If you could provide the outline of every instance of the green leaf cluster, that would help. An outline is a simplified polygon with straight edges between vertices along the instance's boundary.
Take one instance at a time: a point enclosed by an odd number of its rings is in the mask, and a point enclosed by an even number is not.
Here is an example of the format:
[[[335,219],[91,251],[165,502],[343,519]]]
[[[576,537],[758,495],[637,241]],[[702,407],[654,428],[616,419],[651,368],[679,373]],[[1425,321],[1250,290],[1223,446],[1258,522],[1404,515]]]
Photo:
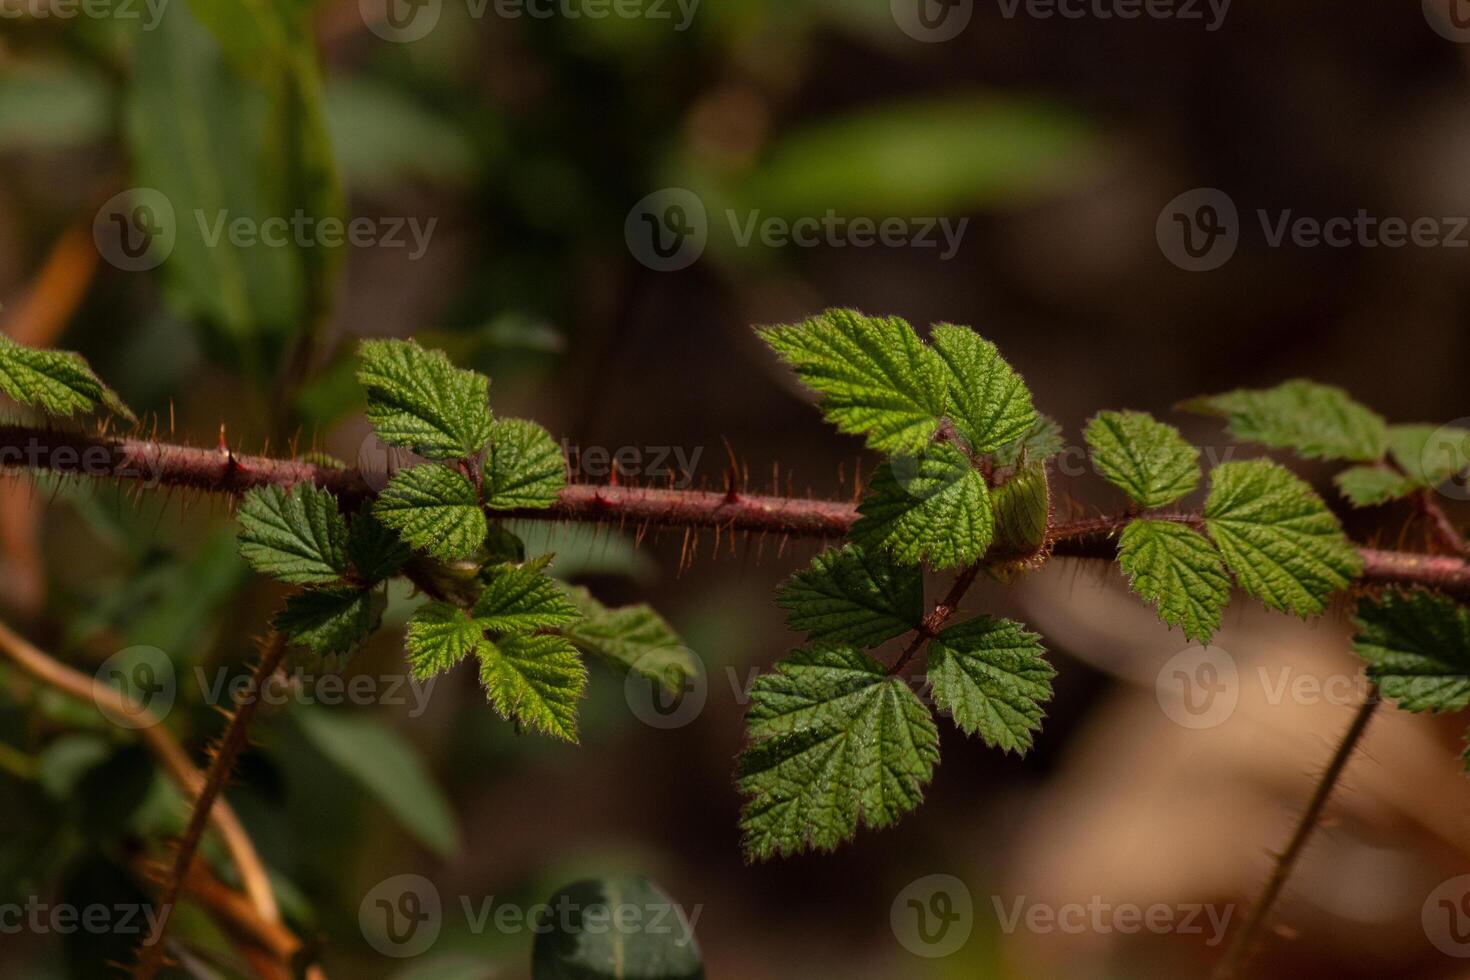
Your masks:
[[[104,410],[136,425],[137,418],[115,393],[96,376],[85,358],[73,352],[40,349],[26,346],[0,334],[0,391],[14,400],[53,416],[68,418],[79,414]]]
[[[442,352],[426,350],[411,340],[368,340],[361,343],[358,378],[367,393],[367,416],[378,436],[387,444],[407,448],[430,461],[395,473],[377,499],[374,512],[381,522],[399,533],[407,544],[441,561],[467,560],[481,551],[491,530],[485,510],[550,507],[565,484],[565,462],[558,445],[544,428],[523,419],[493,419],[488,401],[489,379],[480,373],[455,367]]]
[[[1024,459],[1045,459],[1059,448],[1056,425],[1037,415],[1026,383],[991,343],[965,327],[945,323],[933,326],[928,344],[900,317],[869,317],[853,310],[833,309],[801,323],[763,328],[760,334],[807,387],[821,395],[821,410],[843,432],[864,436],[869,447],[892,457],[876,471],[860,508],[862,519],[854,529],[853,540],[868,550],[885,552],[906,565],[928,563],[939,568],[961,567],[980,559],[996,536],[995,513],[984,465],[1013,467]]]
[[[392,475],[376,498],[349,518],[331,493],[312,485],[258,488],[245,495],[238,514],[240,552],[256,570],[306,590],[290,595],[274,623],[293,644],[321,657],[345,655],[361,645],[382,621],[385,580],[402,572],[435,598],[415,611],[407,630],[408,659],[415,675],[427,679],[474,655],[489,702],[518,726],[573,742],[577,737],[576,707],[587,681],[579,649],[678,690],[697,665],[667,623],[645,605],[609,610],[584,591],[566,588],[546,574],[551,555],[525,562],[525,544],[491,514],[495,512],[550,507],[565,484],[565,460],[547,430],[527,420],[492,418],[486,376],[454,366],[444,354],[405,340],[369,340],[361,344],[358,377],[367,395],[367,417],[383,442],[408,449],[424,459]]]
[[[1447,597],[1422,590],[1407,591],[1389,590],[1380,596],[1364,598],[1358,605],[1354,649],[1368,664],[1368,673],[1385,697],[1395,699],[1401,708],[1414,712],[1452,712],[1470,706],[1470,611]]]
[[[348,523],[332,493],[310,484],[299,484],[289,489],[273,486],[252,489],[243,497],[237,514],[240,553],[253,568],[282,582],[313,587],[290,596],[272,624],[294,644],[317,657],[345,656],[358,648],[379,626],[386,599],[378,584],[398,571],[410,554],[365,508]]]
[[[481,682],[493,707],[504,717],[514,720],[517,726],[573,742],[577,740],[576,705],[586,688],[586,668],[569,640],[555,631],[575,623],[581,615],[566,593],[545,572],[547,558],[521,564],[492,565],[481,574],[481,592],[469,610],[444,601],[429,602],[417,610],[409,623],[407,641],[409,659],[415,677],[428,678],[443,672],[472,654],[478,659]]]
[[[1368,663],[1367,673],[1383,696],[1396,700],[1400,708],[1413,712],[1448,713],[1470,707],[1470,609],[1443,595],[1423,590],[1389,590],[1378,596],[1366,597],[1358,603],[1354,651]],[[1470,773],[1470,732],[1466,732],[1467,746],[1462,758],[1466,771]]]
[[[1188,401],[1184,408],[1225,417],[1231,434],[1238,439],[1291,450],[1303,458],[1356,463],[1333,478],[1343,496],[1356,508],[1384,504],[1437,486],[1470,468],[1470,430],[1454,425],[1437,426],[1429,424],[1389,425],[1378,413],[1354,400],[1340,388],[1295,378],[1270,389],[1242,389]]]
[[[938,732],[933,715],[905,678],[885,668],[866,649],[923,627],[924,595],[921,570],[882,551],[856,543],[823,552],[780,587],[777,599],[793,629],[807,633],[810,645],[796,651],[753,684],[747,720],[748,744],[738,763],[738,785],[748,798],[741,820],[747,857],[756,860],[807,849],[830,850],[854,835],[859,827],[886,828],[917,805],[938,761]],[[1040,724],[1054,674],[1035,635],[1012,621],[982,617],[942,630],[929,645],[929,678],[935,708],[947,712],[959,728],[1004,751],[1026,752]]]
[[[1133,590],[1156,607],[1162,621],[1200,642],[1207,642],[1218,628],[1230,595],[1231,579],[1271,608],[1305,616],[1321,614],[1331,596],[1361,574],[1361,559],[1336,518],[1310,486],[1274,461],[1257,460],[1222,464],[1213,470],[1202,525],[1146,516],[1130,521],[1119,539],[1118,558]],[[1199,481],[1198,450],[1188,444],[1176,429],[1140,412],[1101,412],[1090,421],[1084,432],[1098,470],[1139,508],[1161,508],[1194,491]],[[1271,403],[1271,398],[1247,400],[1254,406]],[[1318,443],[1328,440],[1319,428]]]

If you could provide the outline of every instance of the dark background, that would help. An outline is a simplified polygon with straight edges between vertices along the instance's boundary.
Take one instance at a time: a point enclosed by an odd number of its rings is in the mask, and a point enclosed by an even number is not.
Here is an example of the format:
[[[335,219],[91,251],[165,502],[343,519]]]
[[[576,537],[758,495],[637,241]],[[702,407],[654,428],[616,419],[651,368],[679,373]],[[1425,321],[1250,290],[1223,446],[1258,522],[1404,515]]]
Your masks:
[[[0,22],[0,326],[26,342],[82,350],[128,400],[189,441],[279,450],[290,436],[354,461],[368,435],[350,373],[355,338],[414,335],[491,374],[496,411],[536,418],[571,446],[698,452],[697,484],[722,487],[729,445],[754,488],[847,497],[876,460],[827,425],[749,328],[839,307],[969,325],[999,345],[1073,444],[1098,408],[1146,409],[1177,423],[1210,454],[1233,453],[1215,424],[1172,411],[1188,396],[1304,376],[1341,385],[1395,422],[1449,422],[1467,413],[1467,248],[1270,246],[1255,215],[1470,216],[1470,48],[1440,36],[1417,4],[1234,3],[1217,31],[1198,20],[1041,19],[981,1],[957,39],[925,44],[900,31],[886,3],[704,0],[682,33],[666,21],[469,17],[451,0],[427,37],[395,44],[370,31],[356,3],[274,4],[322,69],[301,102],[322,116],[345,215],[438,221],[422,258],[388,247],[300,250],[250,279],[257,303],[234,315],[182,271],[185,243],[156,270],[131,273],[99,260],[91,229],[100,204],[125,187],[159,187],[186,218],[205,173],[220,176],[226,208],[278,192],[270,141],[259,157],[228,150],[285,85],[250,33],[202,2],[195,16],[225,22],[226,53],[196,24],[162,85],[139,81],[164,56],[154,37],[191,7],[176,0],[155,32],[105,19],[28,17]],[[775,585],[814,554],[814,542],[700,537],[681,571],[682,535],[563,528],[531,533],[533,547],[558,549],[608,601],[649,600],[673,622],[709,671],[707,706],[688,726],[660,731],[631,717],[619,677],[594,669],[580,748],[515,737],[484,703],[468,669],[447,675],[421,718],[393,704],[341,708],[403,736],[449,800],[461,844],[450,854],[428,848],[282,712],[266,715],[230,794],[280,883],[297,930],[321,940],[331,976],[525,976],[530,937],[467,930],[456,896],[535,902],[574,878],[638,869],[692,909],[711,977],[1201,977],[1220,952],[1197,935],[1003,932],[995,910],[1015,903],[1233,904],[1239,922],[1352,711],[1351,704],[1268,703],[1255,669],[1353,675],[1343,610],[1307,625],[1237,602],[1215,642],[1243,666],[1241,705],[1224,725],[1195,732],[1169,722],[1153,696],[1154,672],[1188,643],[1127,595],[1116,572],[1058,561],[1014,586],[977,589],[969,607],[1018,616],[1045,634],[1059,675],[1045,730],[1027,759],[1003,756],[945,730],[942,764],[919,812],[832,855],[742,865],[731,767],[743,737],[737,685],[797,644],[771,600]],[[278,594],[234,559],[224,502],[8,481],[0,514],[0,606],[9,622],[84,671],[134,643],[163,648],[178,667],[241,668]],[[1467,970],[1433,947],[1419,922],[1425,895],[1467,867],[1469,794],[1458,771],[1456,725],[1381,712],[1250,971],[1258,977],[1460,976]],[[13,679],[0,694],[6,767],[0,885],[57,900],[138,886],[125,853],[179,817],[127,739]],[[725,213],[969,219],[956,256],[916,247],[734,247],[722,227]],[[376,955],[357,928],[357,905],[379,880],[410,871],[432,878],[450,910],[434,951],[409,964]],[[910,954],[890,927],[890,904],[911,881],[937,872],[961,878],[974,898],[974,934],[959,954],[930,961]],[[694,190],[709,211],[711,244],[689,268],[662,273],[639,264],[623,235],[630,207],[667,186]],[[1154,232],[1162,209],[1181,192],[1218,187],[1240,210],[1240,246],[1220,269],[1189,273],[1169,262]],[[0,960],[14,976],[90,975],[59,936],[0,937]],[[197,173],[179,173],[158,130],[138,118],[200,128],[220,157]],[[1108,486],[1079,466],[1053,477],[1062,516],[1120,505]],[[405,595],[348,673],[400,674]],[[1410,510],[1385,507],[1349,519],[1358,540],[1420,544]],[[183,696],[174,727],[196,757],[219,717]],[[122,828],[85,827],[88,809],[115,810]],[[184,69],[193,55],[217,66],[213,85]],[[319,187],[278,199],[319,204]]]

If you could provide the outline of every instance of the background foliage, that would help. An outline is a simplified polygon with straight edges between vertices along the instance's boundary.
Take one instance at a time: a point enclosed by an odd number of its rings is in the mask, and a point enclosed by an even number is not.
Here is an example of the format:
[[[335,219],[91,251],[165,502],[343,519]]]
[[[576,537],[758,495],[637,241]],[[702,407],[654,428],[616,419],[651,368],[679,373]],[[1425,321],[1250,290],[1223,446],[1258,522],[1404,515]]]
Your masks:
[[[357,340],[412,335],[491,376],[497,412],[536,419],[573,447],[703,449],[695,479],[720,487],[726,437],[753,481],[844,497],[878,463],[812,413],[748,324],[791,323],[833,306],[975,325],[1004,351],[1074,446],[1099,405],[1166,413],[1183,398],[1309,376],[1343,386],[1394,421],[1463,415],[1467,304],[1462,253],[1447,249],[1273,249],[1250,239],[1222,270],[1191,276],[1160,255],[1153,226],[1163,203],[1192,186],[1225,187],[1241,205],[1319,214],[1468,214],[1465,59],[1410,4],[1240,9],[1214,34],[1183,22],[1009,19],[983,5],[960,40],[927,46],[897,31],[885,3],[706,2],[684,32],[641,20],[473,20],[454,2],[422,41],[390,44],[368,30],[356,4],[173,2],[153,31],[115,19],[8,19],[0,25],[0,323],[17,341],[80,350],[132,406],[189,441],[257,449],[302,440],[350,461],[375,453],[355,373]],[[229,794],[270,864],[291,921],[329,941],[335,975],[468,977],[525,973],[531,937],[449,928],[416,974],[373,953],[355,921],[361,897],[388,875],[423,872],[447,895],[495,895],[530,904],[575,879],[644,871],[684,904],[703,903],[699,936],[712,976],[1165,976],[1199,974],[1205,951],[1157,937],[1003,934],[989,900],[1244,901],[1264,874],[1263,842],[1281,839],[1346,707],[1246,701],[1219,730],[1191,733],[1163,719],[1152,692],[1154,665],[1186,644],[1130,596],[1124,579],[1057,566],[1012,590],[983,585],[984,606],[1041,630],[1059,667],[1046,726],[1024,761],[946,729],[926,806],[858,848],[745,867],[731,762],[743,744],[738,688],[794,644],[771,594],[813,549],[752,540],[717,562],[707,536],[683,575],[680,535],[646,539],[584,528],[534,527],[524,539],[610,606],[648,599],[676,625],[711,679],[704,712],[672,732],[637,722],[612,671],[591,674],[578,747],[518,736],[485,703],[473,670],[443,677],[427,705],[295,706],[265,718]],[[249,573],[219,502],[131,498],[109,487],[5,484],[0,499],[4,617],[83,671],[142,644],[166,651],[185,680],[171,722],[195,757],[221,724],[194,678],[239,675],[280,591]],[[1428,716],[1374,722],[1364,768],[1282,913],[1300,936],[1256,963],[1261,976],[1455,975],[1419,930],[1419,896],[1463,866],[1470,836],[1448,817],[1470,802],[1452,758],[1464,725]],[[17,895],[135,897],[127,842],[179,826],[181,805],[147,755],[91,712],[9,675],[0,686],[0,885]],[[713,216],[940,215],[971,220],[952,261],[922,249],[741,248],[720,234],[689,270],[656,274],[630,256],[622,231],[632,203],[666,185],[692,188]],[[90,225],[102,201],[135,185],[157,188],[186,213],[436,220],[428,249],[211,247],[188,219],[163,267],[133,274],[96,260]],[[1341,614],[1316,629],[1206,601],[1171,613],[1194,636],[1210,632],[1246,666],[1354,673]],[[978,900],[976,935],[960,954],[930,963],[909,955],[888,928],[889,903],[910,881],[937,871],[962,877]],[[104,944],[7,937],[0,962],[19,976],[91,976],[124,953]],[[402,674],[407,595],[389,592],[381,635],[349,668],[371,678]],[[1368,656],[1391,685],[1404,610],[1370,613]],[[1396,446],[1369,421],[1323,458],[1376,458]],[[1396,537],[1410,506],[1350,514],[1354,535]],[[1118,506],[1121,490],[1085,478],[1063,486],[1077,508]],[[1140,594],[1168,533],[1143,530],[1130,573]],[[1217,420],[1174,416],[1191,443],[1224,452]],[[1184,468],[1124,488],[1147,497],[1189,484]],[[1362,474],[1340,480],[1363,498],[1395,495]],[[71,293],[80,303],[60,318],[33,302]],[[46,267],[86,280],[70,290],[36,277]],[[1214,405],[1249,433],[1249,405]],[[1328,466],[1303,471],[1331,495]]]

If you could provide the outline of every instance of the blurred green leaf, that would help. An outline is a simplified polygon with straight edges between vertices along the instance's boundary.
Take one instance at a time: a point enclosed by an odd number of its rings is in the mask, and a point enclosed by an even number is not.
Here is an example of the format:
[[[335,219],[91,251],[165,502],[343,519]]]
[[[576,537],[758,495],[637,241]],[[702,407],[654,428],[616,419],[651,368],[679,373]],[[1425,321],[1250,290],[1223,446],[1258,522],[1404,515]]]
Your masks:
[[[72,64],[22,64],[0,73],[0,151],[51,149],[98,141],[107,136],[112,122],[112,94],[102,76]]]
[[[108,757],[110,750],[107,740],[98,735],[79,734],[63,736],[54,740],[43,749],[38,757],[37,780],[56,799],[67,799],[77,784],[88,771]]]
[[[173,300],[257,371],[270,367],[298,332],[314,330],[324,314],[342,247],[326,247],[318,236],[323,218],[340,219],[343,206],[321,107],[320,81],[304,8],[280,2],[238,11],[215,0],[199,0],[194,4],[170,4],[155,28],[136,35],[133,75],[127,101],[127,132],[135,168],[134,183],[160,191],[172,207],[176,241],[162,266]],[[245,218],[257,232],[267,218],[291,222],[299,214],[312,221],[304,235],[290,230],[282,247],[231,239],[230,224]]]
[[[392,975],[391,980],[492,980],[499,975],[499,970],[493,963],[487,962],[482,958],[460,953],[447,953],[422,957],[412,965]]]
[[[326,89],[325,106],[327,125],[346,181],[356,189],[390,190],[406,180],[419,179],[437,183],[464,182],[475,174],[475,149],[463,131],[397,89],[363,79],[350,77],[333,80]]]
[[[300,730],[319,751],[357,781],[393,815],[403,828],[438,854],[449,855],[460,849],[459,833],[449,804],[413,747],[381,719],[354,716],[341,712],[303,706],[293,716]]]
[[[731,206],[784,217],[823,216],[830,208],[845,217],[936,216],[1031,202],[1073,187],[1097,172],[1103,150],[1100,138],[1080,113],[1040,100],[969,96],[952,99],[885,106],[815,123],[786,135],[772,147],[762,163],[731,188]]]
[[[548,907],[537,926],[532,965],[532,980],[701,980],[706,975],[693,929],[681,906],[645,877],[629,875],[579,881],[562,888],[546,903]]]

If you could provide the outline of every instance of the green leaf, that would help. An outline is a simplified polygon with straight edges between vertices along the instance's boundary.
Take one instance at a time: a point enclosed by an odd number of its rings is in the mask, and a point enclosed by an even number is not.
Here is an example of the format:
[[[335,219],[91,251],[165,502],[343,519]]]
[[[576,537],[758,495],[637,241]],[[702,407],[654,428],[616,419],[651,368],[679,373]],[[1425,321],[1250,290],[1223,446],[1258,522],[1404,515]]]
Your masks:
[[[924,344],[910,326],[899,317],[871,318],[852,310],[833,309],[800,324],[762,328],[761,336],[795,371],[802,382],[823,396],[821,407],[825,415],[841,432],[867,436],[867,445],[878,451],[916,453],[932,440],[945,407],[944,367],[935,352]]]
[[[1333,479],[1340,491],[1355,507],[1367,507],[1386,503],[1409,495],[1421,486],[1417,481],[1393,470],[1380,466],[1355,466],[1336,474]]]
[[[862,515],[850,531],[852,540],[866,549],[887,551],[902,564],[916,564],[925,560],[938,569],[967,565],[981,557],[993,538],[994,522],[988,489],[984,479],[957,448],[946,444],[935,444],[920,458],[901,457],[878,468],[858,512]]]
[[[455,560],[472,554],[486,538],[488,525],[474,486],[466,476],[446,466],[431,463],[400,471],[387,484],[374,505],[374,514],[384,524],[396,530],[412,546],[443,560]]]
[[[499,419],[493,424],[486,473],[486,506],[492,509],[543,508],[551,506],[566,483],[566,461],[562,451],[549,432],[536,423],[518,419]]]
[[[359,647],[380,625],[386,600],[381,591],[342,586],[301,592],[287,598],[285,606],[273,621],[273,626],[294,643],[322,656],[347,654]]]
[[[937,728],[929,711],[901,678],[887,676],[882,665],[860,650],[838,646],[799,650],[753,684],[747,726],[751,742],[739,759],[738,789],[749,797],[742,814],[743,847],[749,860],[808,849],[830,850],[853,836],[861,824],[878,830],[891,825],[922,801],[922,787],[930,780],[939,756]]]
[[[541,630],[562,628],[574,622],[581,616],[576,607],[556,582],[543,572],[549,561],[547,557],[520,565],[504,564],[486,569],[482,577],[486,587],[473,605],[472,614],[482,629],[499,633],[527,634]]]
[[[1015,472],[1008,481],[992,490],[995,532],[989,555],[1002,561],[1028,558],[1036,554],[1044,543],[1050,519],[1050,498],[1048,478],[1044,460],[1036,459]]]
[[[216,1],[169,5],[154,29],[133,32],[124,119],[132,166],[131,183],[154,193],[142,220],[164,231],[153,238],[172,247],[157,256],[171,303],[226,344],[221,350],[252,373],[265,375],[294,336],[319,330],[329,309],[345,246],[322,235],[308,242],[284,227],[278,240],[269,223],[306,221],[307,235],[343,218],[342,194],[324,124],[319,67],[306,4],[282,3],[243,5]],[[231,231],[241,221],[249,238]]]
[[[824,113],[807,123],[783,127],[757,165],[742,172],[735,203],[743,214],[753,209],[790,219],[822,214],[831,208],[838,214],[895,215],[966,215],[1054,199],[1070,190],[1081,191],[1111,153],[1102,128],[1084,111],[1054,102],[991,92],[865,103],[857,111]],[[892,31],[893,23],[887,12],[857,3],[830,8],[834,13],[862,17],[882,31]],[[940,238],[937,250],[948,247]]]
[[[1224,463],[1212,470],[1212,488],[1205,507],[1206,529],[1242,588],[1263,601],[1268,607],[1307,616],[1322,613],[1331,594],[1349,585],[1362,571],[1362,559],[1334,516],[1309,485],[1278,464],[1263,460]]]
[[[1222,614],[1230,599],[1231,582],[1223,567],[1220,554],[1207,538],[1187,526],[1169,521],[1135,520],[1125,528],[1120,540],[1118,557],[1121,569],[1128,575],[1133,591],[1156,606],[1161,620],[1168,625],[1181,627],[1186,637],[1207,644],[1220,625]]]
[[[455,606],[446,602],[430,602],[419,607],[412,616],[407,627],[406,644],[412,672],[416,678],[425,679],[445,672],[487,642],[482,625]]]
[[[975,454],[991,453],[1023,438],[1038,421],[1029,390],[1020,376],[1000,355],[995,345],[966,327],[940,323],[933,328],[931,340],[946,369],[947,413],[957,430]]]
[[[542,906],[546,910],[539,921],[527,923],[536,932],[531,969],[532,980],[704,980],[705,973],[694,929],[678,904],[656,885],[642,876],[625,875],[575,882],[559,890]],[[620,919],[627,909],[639,910],[635,918]]]
[[[1421,487],[1435,487],[1470,467],[1470,430],[1454,426],[1437,426],[1422,424],[1391,426],[1388,431],[1390,453],[1394,462]]]
[[[957,726],[969,734],[978,734],[989,747],[1025,754],[1033,745],[1033,733],[1040,730],[1043,715],[1042,704],[1052,697],[1051,679],[1056,672],[1045,659],[1039,636],[1014,621],[983,616],[942,631],[930,644],[928,671],[936,706],[950,712]]]
[[[1302,458],[1370,462],[1382,459],[1387,447],[1387,425],[1378,414],[1359,404],[1340,388],[1298,379],[1282,383],[1274,388],[1257,390],[1243,389],[1197,399],[1180,406],[1187,410],[1227,417],[1230,434],[1239,439],[1277,448],[1293,449]]]
[[[408,832],[439,855],[448,856],[459,850],[460,840],[453,813],[445,797],[411,744],[377,717],[360,717],[316,707],[303,707],[292,713],[296,724],[316,749],[371,793]]]
[[[1104,411],[1093,417],[1084,429],[1084,437],[1092,451],[1094,464],[1106,479],[1123,490],[1141,508],[1163,507],[1194,491],[1200,479],[1199,450],[1185,441],[1176,428],[1158,421],[1147,413],[1130,411],[1120,412]]]
[[[567,587],[568,594],[582,615],[582,619],[563,628],[562,634],[582,651],[600,658],[621,670],[636,673],[660,685],[672,695],[681,691],[687,679],[697,674],[700,669],[693,656],[670,625],[647,604],[639,604],[609,609],[596,600],[584,587]]]
[[[582,697],[586,683],[586,670],[573,646],[563,636],[543,635],[506,635],[480,648],[480,678],[490,701],[501,716],[515,721],[517,726],[544,733],[573,743],[577,741],[577,701]]]
[[[373,514],[370,505],[365,505],[352,520],[347,543],[347,555],[358,576],[366,582],[378,582],[395,574],[411,557],[411,551],[392,530],[383,525]]]
[[[919,627],[923,619],[923,575],[918,567],[898,565],[883,551],[867,551],[853,544],[843,548],[827,550],[815,557],[810,567],[793,575],[778,591],[776,604],[788,610],[788,625],[794,630],[807,632],[812,642],[851,643],[863,647],[874,647],[887,640]]]
[[[411,340],[366,340],[359,347],[360,365],[357,378],[367,391],[367,418],[380,438],[392,445],[404,446],[434,460],[478,456],[489,441],[493,431],[488,399],[489,379],[477,372],[456,368],[443,352],[426,350]]]
[[[1443,596],[1420,590],[1409,592],[1391,590],[1376,598],[1367,597],[1358,603],[1354,649],[1369,664],[1368,675],[1378,683],[1382,695],[1397,700],[1400,708],[1410,711],[1452,712],[1470,706],[1470,610]]]
[[[0,391],[16,401],[55,416],[67,417],[104,408],[131,423],[137,424],[137,418],[118,396],[95,375],[85,358],[76,353],[28,347],[0,334]]]
[[[1017,465],[1023,454],[1029,462],[1044,462],[1062,451],[1065,446],[1060,424],[1047,415],[1038,415],[1037,421],[1017,440],[997,450],[992,457],[997,466],[1007,467]]]
[[[255,488],[245,494],[238,511],[240,553],[259,572],[293,584],[321,584],[338,581],[346,573],[348,530],[335,499],[330,493],[311,484],[295,485],[289,492],[278,486]]]

